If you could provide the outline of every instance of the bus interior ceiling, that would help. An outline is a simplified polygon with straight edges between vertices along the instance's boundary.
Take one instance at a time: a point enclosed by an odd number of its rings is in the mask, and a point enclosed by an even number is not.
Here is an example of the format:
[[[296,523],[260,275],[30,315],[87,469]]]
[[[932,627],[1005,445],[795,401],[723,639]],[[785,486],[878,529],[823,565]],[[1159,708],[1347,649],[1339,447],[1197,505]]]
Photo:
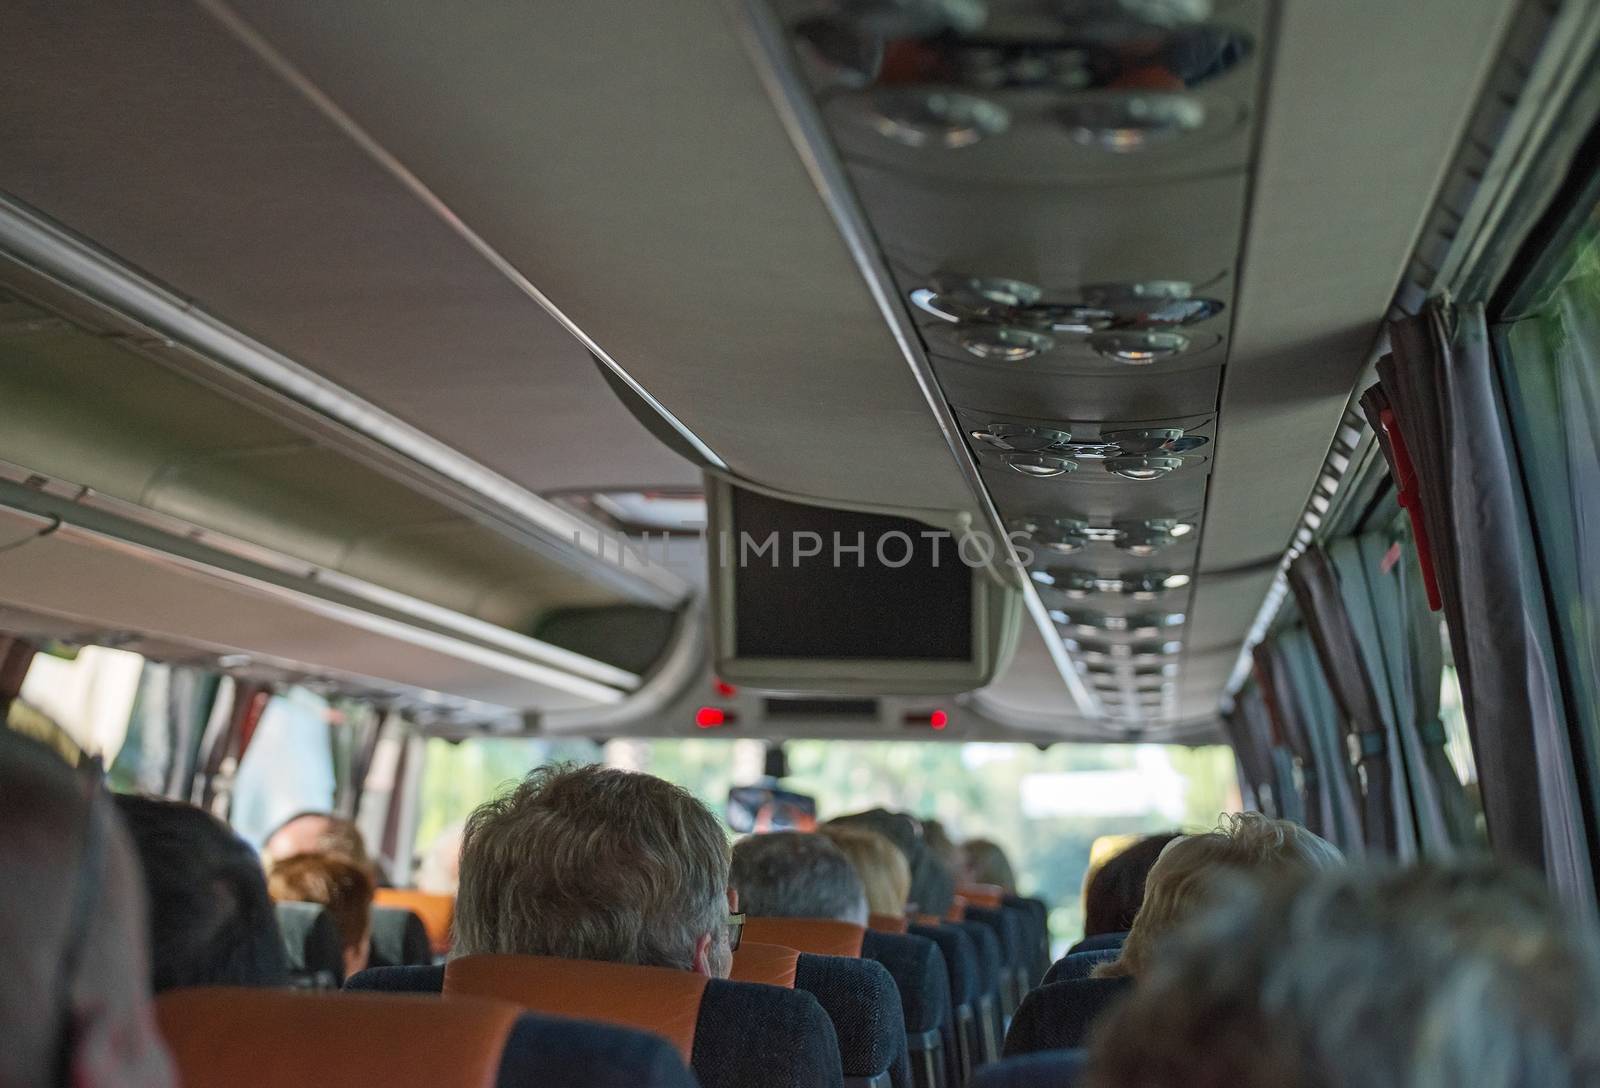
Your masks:
[[[961,519],[999,539],[1022,522],[1088,522],[1097,539],[1024,575],[996,562],[1029,609],[1017,648],[993,683],[966,696],[894,694],[848,713],[767,716],[757,695],[729,696],[755,735],[905,737],[905,718],[959,704],[944,735],[960,739],[1217,741],[1223,693],[1282,561],[1519,5],[1505,0],[1326,3],[1217,0],[1229,60],[1192,81],[1193,132],[1140,149],[1107,150],[1020,97],[1003,136],[955,148],[915,130],[914,90],[856,87],[827,53],[791,40],[802,4],[746,2],[473,5],[428,15],[377,0],[326,5],[265,0],[163,1],[75,16],[72,4],[20,4],[0,45],[0,545],[0,630],[24,637],[115,645],[267,680],[299,679],[392,703],[434,730],[649,736],[683,733],[712,678],[702,545],[689,534],[657,564],[608,548],[608,523],[576,495],[696,493],[707,469],[784,494],[849,507]],[[1060,310],[1052,331],[985,345],[949,306],[983,276],[1032,283]],[[1188,306],[1195,319],[1117,342],[1068,331],[1072,307],[1149,306],[1151,298]],[[996,440],[996,427],[1068,431],[1077,471],[1058,477]],[[639,654],[618,655],[612,625],[655,614],[661,637]],[[1101,628],[1084,613],[1174,617],[1156,633]],[[1127,528],[1191,525],[1164,549],[1128,547]],[[1025,34],[1034,15],[995,4],[999,28]],[[1136,685],[1121,658],[1146,656],[1159,683]],[[1185,350],[1157,366],[1127,365],[1177,342]],[[1126,443],[1166,428],[1186,445]]]

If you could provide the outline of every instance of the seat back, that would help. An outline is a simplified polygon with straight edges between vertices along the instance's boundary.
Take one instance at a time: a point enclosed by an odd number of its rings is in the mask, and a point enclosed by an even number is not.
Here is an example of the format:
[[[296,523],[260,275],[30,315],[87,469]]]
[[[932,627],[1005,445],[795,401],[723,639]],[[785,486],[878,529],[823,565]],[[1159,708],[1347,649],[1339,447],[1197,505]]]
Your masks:
[[[1000,995],[1003,1015],[1009,1019],[1014,1013],[1023,992],[1024,971],[1022,964],[1024,949],[1020,920],[1015,912],[1008,912],[999,907],[991,908],[968,905],[966,919],[989,926],[996,936],[1000,949],[1001,977]]]
[[[1068,948],[1067,954],[1111,948],[1121,948],[1128,935],[1126,932],[1117,932],[1097,934],[1085,937]]]
[[[865,927],[833,920],[804,918],[765,917],[750,917],[745,921],[743,939],[765,944],[787,947],[803,953],[852,957],[860,955]]]
[[[1121,950],[1117,948],[1107,948],[1075,953],[1070,953],[1054,963],[1044,977],[1043,985],[1090,977],[1095,968],[1105,963],[1112,962],[1119,958]]]
[[[507,1000],[533,1012],[618,1025],[651,1032],[669,1041],[687,1061],[691,1055],[707,977],[690,971],[550,957],[501,955],[474,955],[451,960],[445,967],[442,993]]]
[[[1080,1049],[1048,1051],[1008,1058],[980,1069],[972,1084],[972,1088],[1070,1088],[1079,1083],[1087,1064],[1087,1052]]]
[[[800,954],[794,985],[814,997],[832,1022],[839,1046],[845,1084],[857,1088],[909,1088],[911,1081],[903,1009],[897,986],[886,968],[880,963],[867,959]]]
[[[374,907],[392,907],[410,910],[420,918],[427,932],[435,955],[445,955],[451,947],[453,919],[455,901],[454,896],[425,892],[413,889],[380,888],[375,891]]]
[[[882,914],[871,914],[868,920],[867,928],[880,932],[893,933],[904,933],[908,931],[909,919],[903,914],[890,915]]]
[[[282,936],[291,977],[297,986],[314,989],[337,989],[343,981],[344,963],[342,939],[330,913],[321,904],[287,901],[275,903],[275,911],[280,932]]]
[[[778,986],[788,989],[794,989],[800,953],[791,948],[742,940],[738,950],[734,953],[729,978],[734,981]]]
[[[495,1088],[503,1051],[521,1011],[512,1004],[490,1001],[447,1002],[400,996],[295,993],[270,988],[216,988],[173,989],[157,996],[155,1016],[186,1088],[302,1088],[317,1084],[381,1084],[388,1088]]]
[[[937,1088],[951,1084],[956,1061],[953,1018],[951,1008],[948,972],[936,944],[924,937],[880,933],[868,931],[863,939],[862,956],[882,963],[894,980],[900,993],[914,1084],[919,1088]]]
[[[1078,1048],[1084,1046],[1093,1023],[1127,993],[1133,984],[1130,977],[1082,979],[1055,983],[1033,990],[1023,1002],[1007,1033],[1003,1051],[1005,1057],[1041,1051]]]
[[[968,884],[957,887],[956,892],[970,906],[995,909],[1001,906],[1005,895],[1004,889],[997,885],[987,884]]]
[[[431,963],[434,956],[430,938],[420,916],[408,909],[393,907],[375,907],[372,912],[372,929],[370,966],[394,966]]]
[[[991,927],[979,921],[963,921],[953,924],[967,935],[973,945],[977,969],[976,1012],[979,1022],[981,1047],[977,1060],[979,1064],[999,1059],[1005,1031],[1005,1023],[1002,1005],[1003,969],[999,938]]]
[[[965,1083],[981,1059],[981,1026],[978,1019],[978,975],[975,950],[972,941],[959,926],[947,924],[919,924],[909,927],[909,934],[930,939],[938,946],[945,963],[950,983],[952,1010],[955,1021],[955,1037],[961,1074],[960,1082]]]
[[[1026,942],[1025,970],[1025,991],[1039,984],[1052,963],[1051,946],[1048,923],[1048,906],[1038,898],[1009,895],[1003,899],[1003,908],[1020,910],[1023,923]]]
[[[439,995],[442,991],[445,968],[443,964],[384,966],[370,967],[351,975],[345,982],[343,989],[350,992],[416,993]]]

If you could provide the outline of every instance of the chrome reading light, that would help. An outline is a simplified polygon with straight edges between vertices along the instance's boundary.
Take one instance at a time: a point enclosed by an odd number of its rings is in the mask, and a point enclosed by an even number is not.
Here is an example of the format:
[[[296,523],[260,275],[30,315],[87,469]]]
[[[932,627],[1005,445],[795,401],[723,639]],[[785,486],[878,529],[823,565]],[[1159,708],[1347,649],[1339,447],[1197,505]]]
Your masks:
[[[1092,531],[1087,523],[1078,519],[1064,517],[1021,518],[1011,522],[1013,529],[1026,534],[1030,543],[1041,549],[1058,554],[1071,554],[1081,550],[1090,543]]]
[[[1218,315],[1226,306],[1218,299],[1193,295],[1193,285],[1185,281],[1154,280],[1128,283],[1099,283],[1082,286],[1081,295],[1086,304],[1103,308],[1113,313],[1118,328],[1161,329],[1191,325]]]
[[[1076,462],[1063,457],[1036,453],[1010,453],[1005,458],[1005,463],[1010,469],[1023,475],[1038,478],[1049,478],[1068,474],[1077,470],[1078,466]]]
[[[1118,476],[1133,481],[1146,482],[1163,478],[1183,465],[1183,458],[1171,456],[1123,456],[1106,460],[1104,466],[1106,470]]]
[[[1203,22],[1211,17],[1212,0],[1058,0],[1058,10],[1063,19],[1074,25],[1113,23],[1172,28],[1187,26]]]
[[[969,354],[986,361],[1021,362],[1053,349],[1056,342],[1048,335],[1027,329],[1001,325],[975,325],[962,329],[956,339]]]
[[[1117,547],[1130,554],[1141,558],[1151,556],[1191,533],[1194,527],[1193,523],[1169,519],[1150,519],[1137,522],[1120,523],[1115,527],[1117,536],[1114,542]]]
[[[1206,106],[1199,100],[1183,93],[1092,91],[1073,96],[1059,106],[1058,116],[1070,139],[1083,146],[1120,154],[1136,153],[1171,142],[1200,129],[1206,121]]]
[[[1006,451],[1037,452],[1065,447],[1071,443],[1070,432],[1053,428],[1011,423],[993,423],[981,429],[970,432],[972,438],[991,448]]]
[[[1182,354],[1190,345],[1189,338],[1180,333],[1167,331],[1112,331],[1093,334],[1087,339],[1088,346],[1101,357],[1114,362],[1132,366],[1147,365]]]
[[[914,148],[936,147],[951,149],[966,147],[1007,131],[1010,126],[1010,114],[1005,108],[987,99],[961,92],[941,89],[889,88],[872,92],[869,123],[881,135],[902,145]]]

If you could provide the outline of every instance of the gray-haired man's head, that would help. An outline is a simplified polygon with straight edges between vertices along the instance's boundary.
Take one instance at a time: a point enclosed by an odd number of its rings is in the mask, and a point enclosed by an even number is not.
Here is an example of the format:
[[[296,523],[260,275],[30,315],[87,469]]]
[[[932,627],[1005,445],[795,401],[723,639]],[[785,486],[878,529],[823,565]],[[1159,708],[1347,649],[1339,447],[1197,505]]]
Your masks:
[[[738,894],[741,910],[753,917],[778,917],[828,919],[864,925],[868,916],[866,895],[861,881],[849,859],[828,839],[820,834],[785,831],[748,837],[734,846],[729,881]]]

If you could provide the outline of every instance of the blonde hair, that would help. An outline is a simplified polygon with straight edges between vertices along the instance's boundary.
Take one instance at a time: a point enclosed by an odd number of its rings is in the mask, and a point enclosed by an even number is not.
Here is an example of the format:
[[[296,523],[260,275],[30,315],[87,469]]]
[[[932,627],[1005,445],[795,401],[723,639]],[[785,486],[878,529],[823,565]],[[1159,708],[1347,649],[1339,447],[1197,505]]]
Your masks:
[[[1336,847],[1291,821],[1268,818],[1258,812],[1225,815],[1211,833],[1179,837],[1168,844],[1148,873],[1143,900],[1118,959],[1095,970],[1094,977],[1138,976],[1150,967],[1154,947],[1169,933],[1210,901],[1219,874],[1250,874],[1268,883],[1290,877],[1313,874],[1342,865],[1343,857]]]
[[[999,886],[1006,894],[1016,894],[1017,889],[1014,871],[1003,849],[991,840],[983,839],[972,839],[962,844],[960,850],[967,869],[967,875],[971,883]]]
[[[865,890],[869,913],[877,915],[904,915],[909,897],[911,884],[910,868],[905,856],[893,842],[880,833],[856,826],[829,824],[819,829],[847,858],[858,875]]]

